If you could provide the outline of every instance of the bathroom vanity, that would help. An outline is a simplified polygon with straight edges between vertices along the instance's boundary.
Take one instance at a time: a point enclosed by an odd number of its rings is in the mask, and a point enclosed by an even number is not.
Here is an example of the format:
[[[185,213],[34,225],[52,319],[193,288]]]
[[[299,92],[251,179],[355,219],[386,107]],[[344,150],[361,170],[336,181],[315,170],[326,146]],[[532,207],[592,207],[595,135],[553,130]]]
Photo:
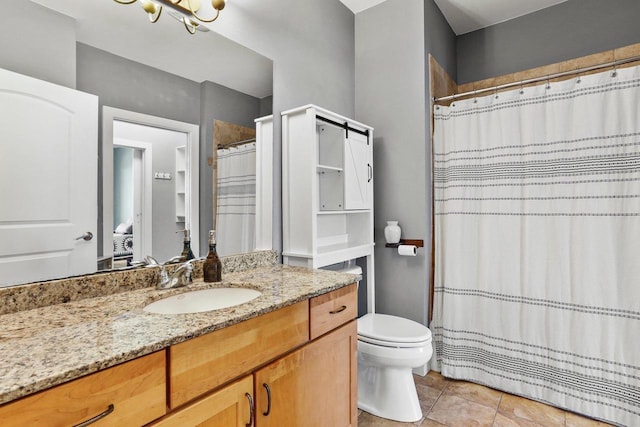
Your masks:
[[[0,367],[0,425],[79,425],[93,419],[96,425],[127,425],[180,426],[196,425],[237,426],[351,426],[357,424],[357,338],[356,325],[357,303],[355,275],[276,265],[227,274],[222,285],[195,282],[187,288],[164,291],[145,288],[7,314],[0,317],[4,327],[0,337],[0,356],[5,366]],[[173,294],[217,286],[249,287],[263,294],[249,303],[210,312],[175,315],[151,314],[141,309],[149,303]]]

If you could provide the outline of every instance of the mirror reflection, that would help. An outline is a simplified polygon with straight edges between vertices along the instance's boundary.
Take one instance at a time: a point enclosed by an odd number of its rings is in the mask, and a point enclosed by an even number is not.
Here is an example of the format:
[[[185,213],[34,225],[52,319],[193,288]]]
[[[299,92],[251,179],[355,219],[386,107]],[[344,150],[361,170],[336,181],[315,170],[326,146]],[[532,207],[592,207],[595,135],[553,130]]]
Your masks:
[[[10,0],[6,7],[7,16],[31,16],[32,24],[40,31],[30,33],[14,51],[0,54],[0,67],[98,96],[99,115],[106,106],[198,126],[196,190],[192,198],[198,201],[192,209],[197,222],[189,224],[189,215],[180,215],[177,201],[181,196],[176,188],[180,172],[175,160],[179,142],[166,149],[174,154],[156,161],[156,151],[161,151],[160,145],[145,138],[118,135],[115,125],[113,140],[103,141],[104,127],[98,134],[97,213],[94,231],[97,253],[92,262],[94,272],[97,258],[106,266],[113,266],[111,255],[118,251],[119,266],[149,254],[162,261],[180,253],[182,246],[182,235],[176,231],[186,228],[197,230],[191,237],[197,256],[205,256],[208,229],[217,228],[219,237],[218,252],[224,255],[255,250],[250,217],[255,215],[255,210],[238,215],[234,205],[249,205],[251,197],[246,193],[255,183],[255,148],[253,155],[253,181],[232,181],[251,174],[246,163],[239,172],[229,170],[226,189],[222,190],[214,171],[220,150],[239,150],[246,144],[218,149],[214,142],[214,121],[218,121],[255,130],[254,119],[271,114],[272,61],[210,31],[191,36],[175,21],[167,18],[150,25],[135,7],[125,7],[111,1],[79,2],[72,0]],[[136,193],[147,188],[151,176],[152,224],[145,236],[145,219],[138,206],[146,200]],[[45,65],[30,46],[42,46],[56,53],[55,60]],[[0,33],[6,39],[12,37],[16,29],[3,21]],[[60,278],[66,274],[57,269],[37,280]],[[115,234],[122,234],[122,254],[114,238]],[[222,227],[232,231],[225,245]],[[155,184],[164,187],[165,192],[156,196]],[[163,223],[155,224],[155,214],[164,215]],[[222,209],[216,206],[221,195],[225,205]],[[0,287],[24,282],[6,283],[0,280]],[[241,215],[243,225],[235,225]],[[123,120],[124,127],[135,125]],[[125,243],[128,233],[132,239],[130,243]],[[223,215],[233,218],[225,223]],[[110,144],[108,156],[104,148]]]
[[[216,234],[218,250],[220,255],[248,252],[255,248],[256,185],[256,129],[216,120],[214,124],[214,136],[215,162],[213,166],[214,198],[214,229],[218,230]]]

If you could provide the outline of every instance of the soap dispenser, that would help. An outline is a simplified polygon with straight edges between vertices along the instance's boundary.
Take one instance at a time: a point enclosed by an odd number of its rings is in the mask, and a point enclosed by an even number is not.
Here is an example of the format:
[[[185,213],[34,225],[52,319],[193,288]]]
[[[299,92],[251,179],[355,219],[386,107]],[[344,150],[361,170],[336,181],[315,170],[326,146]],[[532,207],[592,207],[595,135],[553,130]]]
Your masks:
[[[216,251],[215,230],[210,230],[209,235],[209,251],[203,265],[204,282],[220,282],[222,273],[222,264],[220,259]]]
[[[191,249],[190,242],[191,242],[189,230],[187,229],[183,229],[184,235],[184,242],[183,249],[181,254],[180,259],[181,262],[185,262],[195,258],[195,257]]]

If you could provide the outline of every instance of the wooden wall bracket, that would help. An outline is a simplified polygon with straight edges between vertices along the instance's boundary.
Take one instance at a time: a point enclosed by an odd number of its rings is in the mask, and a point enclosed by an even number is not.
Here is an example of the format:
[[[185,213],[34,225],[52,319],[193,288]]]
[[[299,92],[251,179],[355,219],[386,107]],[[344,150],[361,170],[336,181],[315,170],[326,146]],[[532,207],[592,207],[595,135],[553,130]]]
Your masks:
[[[420,248],[424,247],[424,242],[421,238],[420,240],[416,239],[401,239],[399,243],[393,244],[389,243],[385,244],[385,247],[390,248],[396,248],[401,245],[412,245]]]

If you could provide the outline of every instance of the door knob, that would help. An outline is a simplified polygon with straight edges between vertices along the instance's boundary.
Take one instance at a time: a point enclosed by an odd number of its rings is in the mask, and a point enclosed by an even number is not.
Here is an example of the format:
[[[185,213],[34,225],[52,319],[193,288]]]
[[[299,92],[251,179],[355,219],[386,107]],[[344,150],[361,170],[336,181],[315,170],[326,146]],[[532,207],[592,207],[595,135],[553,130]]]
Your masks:
[[[93,236],[94,235],[90,232],[85,232],[84,234],[74,239],[77,240],[83,240],[88,241],[92,240]]]

